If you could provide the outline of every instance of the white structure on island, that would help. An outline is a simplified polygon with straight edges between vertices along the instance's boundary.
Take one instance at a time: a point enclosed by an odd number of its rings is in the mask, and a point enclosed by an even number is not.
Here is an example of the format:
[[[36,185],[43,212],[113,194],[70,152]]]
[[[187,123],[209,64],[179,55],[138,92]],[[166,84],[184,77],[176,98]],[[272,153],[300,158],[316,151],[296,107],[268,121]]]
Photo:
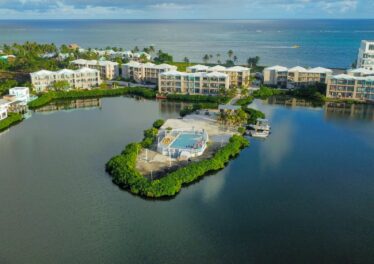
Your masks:
[[[89,89],[94,88],[99,86],[101,82],[100,76],[100,72],[95,69],[86,68],[82,68],[77,70],[64,69],[59,71],[55,71],[41,70],[30,74],[31,78],[32,85],[34,86],[36,92],[43,92],[53,88],[54,84],[59,81],[66,81],[69,86],[67,89]]]
[[[10,89],[9,90],[9,95],[15,97],[15,100],[24,102],[25,103],[29,102],[30,100],[30,91],[28,87],[15,87]]]
[[[151,63],[142,63],[135,61],[130,61],[130,62],[122,65],[122,77],[126,79],[134,80],[136,82],[140,83],[145,82],[157,84],[159,78],[159,74],[170,71],[174,71],[178,68],[172,65],[166,64],[162,64],[158,65]]]
[[[159,133],[157,138],[158,142],[157,147],[157,151],[163,155],[168,156],[172,158],[176,158],[187,159],[193,157],[201,156],[204,152],[207,147],[207,143],[209,139],[208,133],[204,130],[197,130],[193,129],[189,130],[179,129],[175,129],[171,130],[161,130]]]
[[[196,65],[185,68],[187,69],[185,70],[190,73],[205,72],[207,73],[214,72],[222,73],[228,75],[229,79],[229,85],[231,88],[235,87],[239,87],[243,86],[246,87],[249,85],[250,77],[250,68],[240,66],[226,67],[220,65],[216,65],[211,67],[204,65]]]
[[[92,60],[78,59],[70,62],[71,64],[76,66],[79,68],[88,68],[95,69],[99,71],[100,71],[100,75],[101,79],[106,80],[111,80],[116,79],[119,75],[119,64],[116,62],[109,61],[105,60]]]
[[[217,95],[220,93],[220,90],[225,90],[229,89],[229,77],[226,73],[212,72],[200,72],[190,73],[174,71],[169,71],[160,74],[158,83],[159,93],[165,94],[169,93],[190,94]]]
[[[2,99],[0,99],[0,120],[2,120],[8,117],[8,109],[10,102],[6,100]]]
[[[361,45],[359,49],[357,61],[357,68],[362,68],[370,70],[374,70],[374,41],[362,40],[361,43]]]

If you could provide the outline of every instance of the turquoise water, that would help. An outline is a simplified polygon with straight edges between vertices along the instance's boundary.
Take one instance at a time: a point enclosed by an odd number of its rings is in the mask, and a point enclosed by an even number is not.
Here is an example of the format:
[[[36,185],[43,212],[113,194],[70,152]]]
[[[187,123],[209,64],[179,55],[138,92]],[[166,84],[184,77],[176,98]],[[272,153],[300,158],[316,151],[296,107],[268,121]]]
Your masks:
[[[135,46],[143,47],[153,45],[158,49],[171,53],[176,60],[181,60],[186,56],[192,61],[202,61],[203,54],[212,54],[213,58],[210,62],[215,63],[218,58],[222,61],[227,60],[227,51],[232,48],[241,63],[245,63],[248,57],[257,55],[261,57],[260,64],[265,65],[280,64],[286,66],[300,65],[304,66],[349,67],[356,58],[361,39],[374,39],[374,20],[35,20],[23,20],[12,21],[0,20],[0,42],[7,43],[30,41],[62,43],[77,43],[83,47],[102,48],[109,46],[119,46],[130,50]],[[294,45],[300,45],[298,49],[291,48]]]
[[[194,147],[198,142],[202,140],[202,136],[197,135],[189,133],[181,133],[174,141],[171,145],[172,148],[185,149],[187,149],[194,148]]]

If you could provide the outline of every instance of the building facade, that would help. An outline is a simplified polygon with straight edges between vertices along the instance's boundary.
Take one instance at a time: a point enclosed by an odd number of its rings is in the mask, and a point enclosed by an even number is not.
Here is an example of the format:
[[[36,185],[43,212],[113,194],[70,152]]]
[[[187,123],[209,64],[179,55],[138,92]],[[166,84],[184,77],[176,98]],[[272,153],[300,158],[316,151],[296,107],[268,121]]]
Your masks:
[[[229,85],[231,88],[236,87],[242,87],[240,86],[248,87],[248,86],[250,82],[250,68],[248,68],[240,66],[226,67],[219,65],[214,66],[210,67],[203,65],[195,65],[186,68],[186,71],[191,73],[200,72],[216,72],[225,74],[229,76]]]
[[[177,67],[172,65],[166,64],[162,64],[158,65],[151,63],[141,63],[134,61],[130,61],[130,62],[122,65],[122,77],[126,79],[133,80],[139,83],[149,83],[158,84],[159,74],[170,71],[176,71]]]
[[[374,76],[374,70],[370,70],[363,68],[359,68],[355,69],[351,69],[347,71],[347,74],[355,77],[361,77]]]
[[[119,64],[116,62],[108,61],[92,60],[78,59],[70,62],[71,64],[76,66],[79,68],[86,68],[95,69],[99,71],[100,71],[100,76],[102,80],[111,80],[116,79],[119,75]]]
[[[30,74],[32,84],[36,92],[43,92],[53,88],[54,84],[59,81],[66,81],[69,86],[67,89],[89,89],[94,88],[99,86],[101,82],[100,73],[97,69],[84,68],[80,68],[82,69],[74,70],[64,69],[56,72],[52,71],[42,70]]]
[[[281,87],[286,87],[287,85],[287,81],[288,69],[289,68],[277,65],[276,66],[268,67],[263,70],[263,81],[265,85]]]
[[[374,70],[374,41],[361,40],[361,45],[359,49],[357,61],[357,68],[362,68],[370,70]]]
[[[25,103],[29,102],[30,100],[30,92],[28,87],[16,87],[9,89],[9,94],[10,96],[14,96],[16,100],[21,101]]]
[[[229,77],[227,74],[216,72],[200,72],[190,73],[174,71],[168,71],[160,74],[158,83],[159,93],[164,94],[170,93],[189,94],[216,95],[218,95],[222,89],[226,90],[229,89]]]
[[[301,88],[310,86],[318,84],[326,84],[328,78],[332,75],[333,71],[329,69],[318,67],[308,69],[298,66],[289,69],[285,67],[277,65],[278,66],[274,66],[265,68],[263,72],[264,84],[267,85],[290,89],[295,88]]]
[[[333,76],[328,79],[327,86],[326,97],[330,98],[339,99],[348,99],[364,101],[369,101],[374,102],[374,76],[360,77],[356,77],[351,75],[345,74],[341,74]]]

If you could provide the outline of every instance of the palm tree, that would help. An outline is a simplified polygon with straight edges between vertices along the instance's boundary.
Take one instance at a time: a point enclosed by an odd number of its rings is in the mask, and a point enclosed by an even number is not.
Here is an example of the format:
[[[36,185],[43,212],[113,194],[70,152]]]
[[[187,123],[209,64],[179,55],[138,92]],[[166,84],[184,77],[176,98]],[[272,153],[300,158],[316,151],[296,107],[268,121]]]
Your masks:
[[[218,65],[219,63],[220,65],[220,55],[221,57],[220,53],[217,53],[216,56]]]
[[[205,62],[206,64],[209,60],[209,55],[207,54],[206,53],[203,57],[204,64]]]
[[[229,58],[230,58],[231,61],[231,57],[232,57],[234,53],[233,50],[230,49],[227,53]]]
[[[185,63],[189,63],[190,62],[188,58],[186,57],[184,57],[184,61]]]
[[[236,63],[238,59],[236,55],[234,55],[233,60],[235,63]]]

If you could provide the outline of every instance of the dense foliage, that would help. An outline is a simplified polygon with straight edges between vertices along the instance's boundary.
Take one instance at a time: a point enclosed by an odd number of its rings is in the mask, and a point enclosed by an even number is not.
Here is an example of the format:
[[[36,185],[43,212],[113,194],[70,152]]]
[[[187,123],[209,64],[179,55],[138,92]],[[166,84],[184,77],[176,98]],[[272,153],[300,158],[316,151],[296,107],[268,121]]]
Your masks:
[[[194,95],[176,94],[168,94],[167,97],[167,99],[176,101],[193,102],[197,102],[195,103],[202,102],[208,102],[212,103],[223,104],[227,103],[230,99],[229,97],[221,96],[216,96],[198,95]]]
[[[323,86],[313,86],[315,87],[310,87],[297,89],[290,91],[287,92],[287,95],[312,101],[313,102],[320,103],[324,102],[326,98],[325,98],[324,94],[326,93],[326,88]]]
[[[248,118],[247,123],[250,124],[255,124],[258,118],[265,118],[265,114],[262,112],[258,110],[251,108],[246,107],[242,107],[242,108],[247,114]]]
[[[0,81],[0,95],[3,95],[7,93],[9,89],[18,85],[18,82],[15,80],[13,80],[9,79],[11,80],[6,80]]]
[[[186,166],[168,174],[161,178],[156,180],[150,181],[142,175],[136,168],[137,155],[141,149],[141,144],[137,143],[132,143],[126,146],[125,150],[119,155],[112,158],[106,165],[106,170],[113,178],[113,182],[121,187],[126,189],[133,193],[141,196],[155,198],[176,195],[181,189],[184,184],[187,184],[197,180],[209,172],[218,170],[224,168],[225,164],[233,157],[239,153],[241,149],[249,145],[249,142],[242,136],[235,135],[230,138],[229,143],[218,151],[212,158],[192,163]]]
[[[141,96],[147,98],[155,98],[155,91],[147,88],[139,87],[123,87],[125,88],[109,89],[103,89],[83,90],[61,91],[53,91],[46,93],[42,95],[37,99],[29,103],[29,108],[34,109],[45,105],[56,99],[69,99],[84,98],[107,97],[125,95],[136,95]]]
[[[5,119],[0,121],[0,132],[7,129],[12,126],[22,121],[23,120],[23,116],[21,114],[13,113],[9,113],[8,117]]]
[[[154,62],[158,64],[161,63],[169,63],[173,62],[173,56],[167,53],[166,53],[161,50],[159,50],[156,57],[154,58]]]
[[[153,127],[157,129],[158,129],[166,122],[162,119],[160,119],[156,120],[153,124]]]
[[[238,101],[237,99],[236,105],[242,106],[246,106],[253,102],[253,98],[254,100],[253,96],[247,96],[247,97],[239,99]]]
[[[283,94],[284,92],[280,90],[264,86],[260,86],[262,87],[260,89],[253,92],[253,96],[256,98],[267,99],[269,97],[276,95]]]

